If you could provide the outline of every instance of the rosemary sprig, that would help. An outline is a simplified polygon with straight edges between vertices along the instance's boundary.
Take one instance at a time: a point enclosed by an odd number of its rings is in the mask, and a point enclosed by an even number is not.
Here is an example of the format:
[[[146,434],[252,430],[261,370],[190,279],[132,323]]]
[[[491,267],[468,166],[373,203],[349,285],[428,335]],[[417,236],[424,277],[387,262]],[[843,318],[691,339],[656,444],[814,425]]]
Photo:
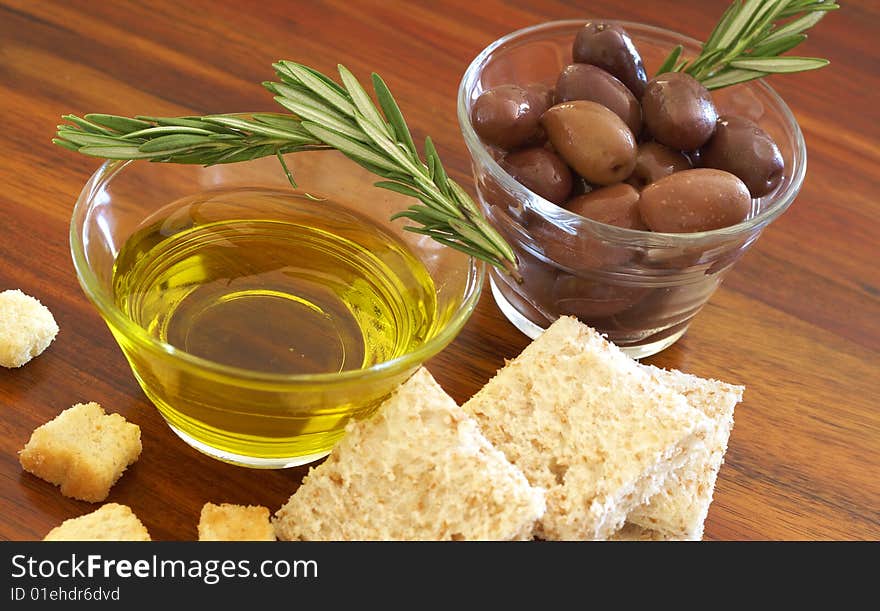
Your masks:
[[[64,116],[68,124],[59,125],[54,144],[89,155],[110,159],[147,159],[151,161],[208,165],[243,161],[271,155],[277,155],[292,185],[297,186],[282,157],[284,153],[333,148],[383,179],[376,186],[416,198],[421,202],[395,214],[391,219],[408,218],[416,224],[403,229],[425,235],[490,264],[520,280],[512,247],[488,223],[468,193],[448,176],[430,137],[425,140],[423,162],[401,112],[385,82],[376,74],[371,75],[379,109],[349,69],[338,66],[343,86],[310,67],[283,60],[274,65],[279,81],[263,83],[292,115],[262,113],[170,118],[141,116],[134,118],[106,115]]]
[[[677,45],[662,64],[658,72],[683,71],[700,81],[709,89],[716,89],[763,77],[773,73],[788,73],[817,69],[828,65],[828,60],[820,58],[780,56],[805,40],[807,36],[804,32],[818,23],[827,12],[840,7],[832,1],[824,0],[733,0],[704,44],[699,56],[689,61],[679,60],[683,48]]]

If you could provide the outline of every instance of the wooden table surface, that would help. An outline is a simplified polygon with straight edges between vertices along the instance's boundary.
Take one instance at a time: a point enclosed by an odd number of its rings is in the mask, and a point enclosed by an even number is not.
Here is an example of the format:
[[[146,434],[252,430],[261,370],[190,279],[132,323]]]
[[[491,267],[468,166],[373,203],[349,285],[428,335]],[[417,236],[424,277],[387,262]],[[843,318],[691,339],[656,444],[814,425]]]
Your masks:
[[[192,450],[173,435],[139,388],[110,333],[78,286],[68,251],[67,230],[73,202],[98,162],[49,144],[61,114],[94,112],[163,115],[274,110],[273,101],[258,83],[272,77],[271,61],[293,59],[331,73],[343,61],[361,77],[377,70],[388,81],[418,138],[431,133],[452,175],[470,186],[469,161],[456,121],[455,96],[459,79],[472,58],[487,44],[509,31],[548,20],[604,16],[651,23],[703,38],[724,8],[726,1],[450,1],[414,2],[343,0],[246,2],[205,0],[119,2],[0,0],[0,289],[18,288],[41,299],[54,313],[62,332],[47,352],[19,370],[0,369],[0,539],[39,539],[62,520],[94,510],[95,506],[63,497],[56,488],[22,471],[16,457],[34,428],[76,402],[97,401],[141,426],[144,454],[112,490],[108,500],[130,505],[156,539],[194,539],[201,506],[207,501],[265,505],[275,511],[297,487],[306,470],[254,471],[217,462]],[[738,264],[681,341],[647,362],[747,385],[706,526],[706,539],[880,539],[880,274],[879,269],[880,115],[877,110],[879,5],[865,0],[848,2],[818,26],[798,54],[831,58],[831,67],[815,72],[771,79],[796,114],[808,141],[809,171],[799,198]],[[501,315],[487,291],[459,338],[428,366],[457,401],[465,400],[528,341]]]

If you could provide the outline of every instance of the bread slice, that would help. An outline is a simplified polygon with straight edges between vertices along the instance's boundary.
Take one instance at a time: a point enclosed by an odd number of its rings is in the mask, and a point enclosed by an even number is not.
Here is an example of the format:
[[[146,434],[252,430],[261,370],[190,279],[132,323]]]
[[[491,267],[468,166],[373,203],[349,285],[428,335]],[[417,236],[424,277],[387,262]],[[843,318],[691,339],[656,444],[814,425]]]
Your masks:
[[[151,541],[150,536],[146,528],[128,506],[112,503],[108,503],[91,513],[75,518],[66,520],[47,534],[43,541]]]
[[[627,515],[658,492],[668,474],[683,465],[689,455],[698,447],[710,424],[704,414],[690,406],[684,397],[663,384],[593,330],[571,317],[561,317],[493,378],[462,408],[476,418],[485,436],[524,472],[532,486],[547,488],[547,510],[538,525],[537,534],[546,539],[605,539],[621,528]]]
[[[628,522],[627,521],[622,528],[610,536],[608,540],[615,541],[673,541],[678,539],[668,537],[657,531],[646,529]]]
[[[51,312],[38,300],[16,289],[0,292],[0,367],[16,368],[25,364],[45,350],[57,335],[59,328]]]
[[[269,510],[262,506],[245,506],[224,503],[220,505],[206,503],[201,510],[198,528],[198,535],[199,541],[276,541],[275,533],[269,518]]]
[[[86,404],[78,404],[64,411],[52,420],[36,429],[19,455],[20,464],[27,471],[53,484],[60,486],[62,495],[90,502],[100,502],[106,499],[111,488],[129,465],[136,461],[142,450],[139,427],[126,421],[120,414],[106,414],[99,404],[91,402]]]
[[[544,510],[543,490],[532,488],[522,473],[483,437],[474,420],[466,415],[423,367],[389,397],[370,419],[348,423],[346,434],[323,464],[310,470],[300,487],[276,514],[274,525],[280,540],[523,540],[532,538],[534,523]]]
[[[650,366],[641,366],[655,381],[666,385],[683,394],[691,405],[706,415],[712,423],[704,438],[704,446],[694,453],[684,467],[670,474],[660,491],[645,505],[634,509],[627,518],[627,522],[644,530],[654,531],[652,537],[677,540],[702,540],[704,522],[712,500],[716,479],[723,460],[733,423],[734,408],[742,399],[743,387],[709,379],[704,379],[678,371],[669,371]]]

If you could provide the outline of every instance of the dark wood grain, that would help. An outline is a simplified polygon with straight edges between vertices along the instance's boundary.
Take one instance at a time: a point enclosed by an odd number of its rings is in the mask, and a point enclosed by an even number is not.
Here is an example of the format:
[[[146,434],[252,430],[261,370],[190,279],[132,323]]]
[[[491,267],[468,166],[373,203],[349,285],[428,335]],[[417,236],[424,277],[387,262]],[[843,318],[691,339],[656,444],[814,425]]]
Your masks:
[[[256,84],[272,76],[270,62],[287,57],[329,71],[343,61],[360,77],[377,70],[391,86],[418,138],[431,133],[453,176],[468,184],[470,167],[455,115],[456,86],[470,59],[492,40],[514,29],[552,19],[608,16],[657,24],[701,38],[727,4],[720,0],[614,2],[498,1],[369,2],[344,0],[244,3],[232,0],[121,2],[0,0],[0,220],[0,289],[19,288],[40,298],[55,314],[62,332],[47,352],[20,370],[0,370],[0,539],[37,539],[63,520],[92,510],[94,506],[63,497],[56,488],[21,471],[16,456],[34,428],[78,401],[97,401],[142,426],[143,455],[112,490],[110,500],[131,505],[156,539],[194,539],[201,505],[208,501],[281,505],[301,481],[306,469],[256,472],[216,462],[187,447],[172,434],[139,389],[109,332],[79,288],[68,253],[67,232],[72,204],[97,162],[49,144],[61,113],[166,114],[274,110],[271,98]],[[880,211],[880,121],[875,93],[880,86],[876,33],[880,27],[880,6],[872,1],[849,2],[815,29],[799,54],[829,57],[833,65],[821,71],[771,79],[800,120],[809,150],[809,172],[799,198],[737,266],[682,340],[649,362],[747,385],[706,527],[709,539],[880,539],[880,274],[877,267]],[[456,342],[428,365],[455,400],[464,401],[528,341],[500,315],[488,292]]]

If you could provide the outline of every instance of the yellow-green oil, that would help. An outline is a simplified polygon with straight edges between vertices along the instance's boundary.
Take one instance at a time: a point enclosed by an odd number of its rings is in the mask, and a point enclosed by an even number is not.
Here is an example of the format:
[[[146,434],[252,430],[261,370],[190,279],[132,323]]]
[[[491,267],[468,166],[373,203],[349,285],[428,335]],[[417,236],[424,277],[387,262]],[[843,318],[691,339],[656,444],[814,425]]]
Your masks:
[[[116,303],[131,320],[158,340],[203,360],[258,374],[321,374],[362,369],[405,355],[431,337],[438,322],[435,286],[427,269],[396,236],[373,221],[328,201],[314,201],[290,191],[263,189],[238,189],[207,192],[180,200],[155,212],[121,248],[114,267],[113,286]],[[325,406],[319,398],[309,416],[311,395],[301,397],[300,405],[289,395],[234,382],[254,376],[232,370],[200,372],[197,364],[178,369],[173,360],[141,359],[134,348],[126,352],[144,389],[178,432],[231,455],[266,457],[290,453],[289,442],[312,433],[330,433],[308,441],[301,453],[320,448],[323,437],[337,437],[349,414],[331,399]],[[366,398],[373,390],[361,388]]]

